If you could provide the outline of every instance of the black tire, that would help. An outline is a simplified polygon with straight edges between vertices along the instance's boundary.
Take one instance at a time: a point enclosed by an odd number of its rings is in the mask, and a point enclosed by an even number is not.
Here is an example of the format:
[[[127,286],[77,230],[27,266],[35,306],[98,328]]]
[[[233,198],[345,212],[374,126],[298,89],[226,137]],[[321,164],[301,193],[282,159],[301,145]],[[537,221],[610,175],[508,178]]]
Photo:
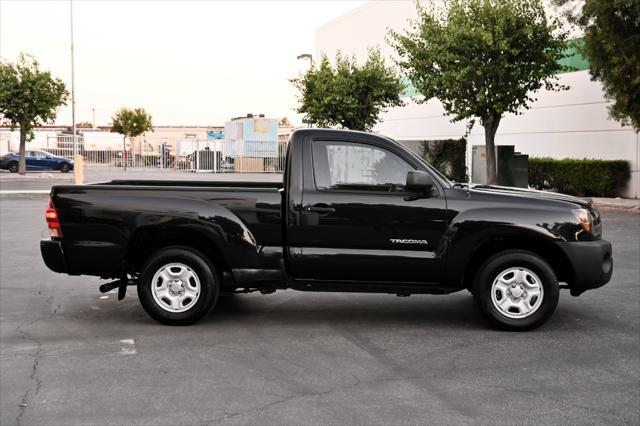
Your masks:
[[[68,173],[69,172],[71,168],[69,163],[62,163],[59,167],[60,172],[64,173]]]
[[[8,164],[8,170],[12,173],[17,173],[18,171],[19,166],[18,162],[14,161],[13,161]]]
[[[200,252],[181,246],[174,246],[157,251],[149,257],[142,269],[141,276],[137,289],[139,299],[145,311],[154,319],[164,324],[171,325],[187,325],[195,323],[211,311],[219,297],[220,280],[215,268]],[[183,312],[172,312],[162,306],[163,300],[157,301],[158,296],[154,296],[153,284],[158,285],[158,289],[163,286],[158,283],[152,283],[155,274],[170,264],[181,264],[186,266],[190,273],[195,274],[200,286],[199,293],[193,305]]]
[[[474,284],[474,298],[483,313],[491,323],[502,329],[512,331],[524,331],[533,329],[541,325],[548,320],[555,310],[559,299],[559,287],[555,273],[546,261],[532,252],[520,250],[509,250],[498,253],[487,260],[478,271]],[[508,277],[510,268],[529,274],[528,278],[539,282],[538,286],[542,286],[541,301],[533,298],[533,305],[538,306],[534,310],[530,303],[525,309],[532,308],[530,314],[524,314],[515,306],[513,312],[505,312],[496,306],[502,299],[494,302],[492,298],[492,287],[502,275]],[[499,289],[495,289],[493,298],[504,297]],[[529,315],[524,317],[514,318],[507,315],[515,316],[520,315]],[[508,288],[509,293],[513,289]]]

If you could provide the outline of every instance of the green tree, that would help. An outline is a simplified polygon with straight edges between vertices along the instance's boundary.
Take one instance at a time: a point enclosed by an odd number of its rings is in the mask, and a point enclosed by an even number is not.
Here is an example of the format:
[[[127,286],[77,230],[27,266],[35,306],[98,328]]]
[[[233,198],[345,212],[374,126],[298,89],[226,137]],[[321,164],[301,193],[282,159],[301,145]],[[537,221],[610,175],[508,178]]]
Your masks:
[[[398,64],[421,95],[416,101],[425,102],[435,97],[440,100],[447,114],[452,115],[452,121],[467,121],[470,129],[477,119],[484,128],[487,158],[487,182],[493,185],[496,181],[495,134],[505,113],[521,114],[535,100],[533,93],[544,87],[548,90],[561,90],[567,88],[559,84],[555,74],[564,69],[558,62],[564,55],[566,35],[560,31],[559,20],[547,18],[540,0],[453,0],[444,7],[438,8],[432,3],[428,9],[417,3],[418,18],[405,33],[390,32],[389,41],[398,54]]]
[[[133,109],[121,108],[112,116],[112,123],[111,132],[119,133],[123,135],[123,156],[124,170],[126,171],[127,166],[126,151],[126,137],[136,137],[152,129],[152,117],[144,109],[140,108]]]
[[[57,114],[58,107],[65,105],[69,95],[63,82],[58,78],[54,78],[49,71],[40,71],[38,62],[31,56],[21,53],[16,64],[0,60],[0,121],[14,130],[19,126],[20,134],[19,157],[18,173],[24,175],[26,170],[25,156],[26,142],[32,140],[34,136],[33,129],[40,125],[53,122]]]
[[[279,127],[291,127],[291,123],[287,117],[283,117],[279,119],[278,124]]]
[[[345,58],[338,52],[335,59],[335,66],[333,66],[324,54],[318,67],[312,66],[307,73],[291,81],[300,93],[298,112],[305,115],[306,119],[322,127],[335,126],[356,130],[370,130],[376,123],[380,114],[388,107],[404,105],[399,96],[404,86],[392,68],[386,66],[378,50],[370,50],[367,60],[362,66],[358,65],[355,58]]]
[[[555,3],[561,6],[566,6],[565,12],[571,23],[576,24],[584,30],[584,43],[579,50],[588,61],[592,80],[599,80],[603,85],[605,96],[614,102],[609,108],[610,116],[624,125],[631,125],[636,132],[640,132],[640,0],[582,0],[578,3],[574,0],[556,0]]]

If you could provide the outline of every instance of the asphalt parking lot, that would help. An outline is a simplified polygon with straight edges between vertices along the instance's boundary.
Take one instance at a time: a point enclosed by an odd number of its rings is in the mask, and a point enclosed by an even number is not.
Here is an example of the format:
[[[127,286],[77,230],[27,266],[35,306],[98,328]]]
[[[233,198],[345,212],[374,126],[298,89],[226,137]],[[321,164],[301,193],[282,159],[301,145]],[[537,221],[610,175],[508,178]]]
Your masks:
[[[239,295],[223,298],[213,314],[193,327],[168,327],[156,323],[144,313],[132,289],[124,301],[118,302],[114,294],[101,295],[97,289],[100,280],[89,277],[70,277],[49,272],[40,259],[38,240],[47,236],[43,215],[46,196],[0,197],[0,424],[14,424],[570,424],[640,424],[640,212],[603,209],[605,237],[614,243],[615,269],[611,284],[574,299],[564,290],[554,317],[540,329],[526,333],[497,332],[488,326],[465,291],[447,296],[414,296],[403,298],[387,295],[280,292],[270,295]]]

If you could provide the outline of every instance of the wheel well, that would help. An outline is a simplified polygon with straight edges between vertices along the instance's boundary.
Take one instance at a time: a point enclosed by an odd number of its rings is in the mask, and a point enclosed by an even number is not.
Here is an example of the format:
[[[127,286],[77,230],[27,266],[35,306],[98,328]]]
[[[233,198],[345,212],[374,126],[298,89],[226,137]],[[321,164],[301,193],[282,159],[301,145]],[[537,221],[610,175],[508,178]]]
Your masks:
[[[207,259],[211,261],[220,274],[229,269],[224,259],[213,243],[205,237],[198,233],[181,230],[159,229],[141,230],[133,236],[125,259],[128,272],[133,273],[140,272],[144,263],[149,256],[155,252],[163,248],[173,246],[182,246],[196,250],[204,255]]]
[[[464,278],[464,284],[466,288],[472,289],[474,279],[479,269],[486,260],[497,253],[502,251],[516,249],[528,251],[537,255],[546,261],[550,266],[556,275],[559,282],[571,282],[573,275],[573,271],[570,263],[565,254],[561,249],[551,242],[546,240],[534,238],[513,238],[494,238],[482,244],[475,249],[470,261],[465,269]]]

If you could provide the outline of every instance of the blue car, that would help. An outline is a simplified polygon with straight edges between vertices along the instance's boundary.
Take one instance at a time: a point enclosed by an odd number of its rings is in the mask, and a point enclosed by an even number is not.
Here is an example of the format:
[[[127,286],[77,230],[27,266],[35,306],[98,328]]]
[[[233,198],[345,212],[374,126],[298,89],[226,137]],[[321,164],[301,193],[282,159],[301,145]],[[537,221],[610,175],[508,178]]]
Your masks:
[[[32,150],[27,150],[25,154],[26,158],[26,166],[27,170],[41,171],[48,170],[57,170],[63,173],[66,173],[74,169],[74,161],[62,157],[56,156],[48,152]],[[13,173],[18,172],[18,167],[19,157],[17,153],[10,153],[0,157],[0,169],[8,170]]]

